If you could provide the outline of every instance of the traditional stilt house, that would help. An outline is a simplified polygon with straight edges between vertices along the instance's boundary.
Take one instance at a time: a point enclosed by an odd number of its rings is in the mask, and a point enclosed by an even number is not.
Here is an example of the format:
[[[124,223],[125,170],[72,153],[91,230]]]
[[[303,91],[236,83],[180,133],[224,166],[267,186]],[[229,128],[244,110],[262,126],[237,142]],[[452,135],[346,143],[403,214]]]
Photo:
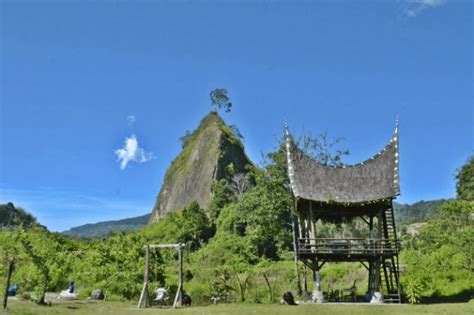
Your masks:
[[[368,290],[372,295],[372,302],[400,302],[400,289],[398,257],[400,246],[396,231],[393,207],[393,200],[400,194],[399,175],[398,123],[390,141],[383,150],[364,162],[353,165],[331,166],[321,164],[303,152],[296,144],[286,128],[286,144],[289,180],[294,202],[294,212],[298,221],[296,249],[296,257],[312,270],[314,283],[313,300],[320,302],[324,299],[321,287],[319,271],[326,262],[360,262],[368,269]],[[360,217],[368,226],[368,235],[364,238],[319,238],[316,227],[318,221],[329,223],[353,220]]]

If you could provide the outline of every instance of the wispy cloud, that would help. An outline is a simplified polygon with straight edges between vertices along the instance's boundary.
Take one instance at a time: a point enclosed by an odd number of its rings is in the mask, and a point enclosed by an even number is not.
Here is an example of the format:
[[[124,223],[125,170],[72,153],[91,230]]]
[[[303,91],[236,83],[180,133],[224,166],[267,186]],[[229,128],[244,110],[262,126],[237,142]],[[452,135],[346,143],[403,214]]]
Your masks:
[[[445,4],[447,0],[402,0],[402,13],[407,16],[410,17],[415,17],[427,9],[431,9],[439,7]]]
[[[126,138],[124,144],[123,148],[118,149],[114,152],[117,156],[117,161],[120,162],[120,169],[123,170],[127,167],[128,163],[133,162],[140,164],[144,163],[151,160],[155,158],[152,152],[147,152],[142,148],[139,147],[137,139],[135,135],[130,135],[132,136]]]
[[[134,115],[130,115],[127,117],[128,125],[131,126],[132,126],[136,120],[136,117]]]

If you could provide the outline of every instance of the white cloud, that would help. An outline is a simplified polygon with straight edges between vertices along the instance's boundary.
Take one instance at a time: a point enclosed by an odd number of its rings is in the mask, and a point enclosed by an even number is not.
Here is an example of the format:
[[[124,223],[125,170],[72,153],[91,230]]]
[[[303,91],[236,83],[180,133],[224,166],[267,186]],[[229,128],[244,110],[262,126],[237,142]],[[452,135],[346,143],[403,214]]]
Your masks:
[[[411,17],[415,17],[425,10],[434,8],[439,7],[445,4],[447,0],[402,0],[403,4],[402,11],[406,16]]]
[[[129,126],[132,126],[135,121],[136,121],[136,117],[133,115],[129,115],[127,118],[127,119]]]
[[[155,158],[152,152],[147,152],[142,148],[139,147],[137,137],[134,135],[126,138],[124,144],[123,148],[118,149],[114,152],[117,156],[117,159],[120,163],[120,169],[124,170],[129,162],[135,162],[141,164],[151,160]]]

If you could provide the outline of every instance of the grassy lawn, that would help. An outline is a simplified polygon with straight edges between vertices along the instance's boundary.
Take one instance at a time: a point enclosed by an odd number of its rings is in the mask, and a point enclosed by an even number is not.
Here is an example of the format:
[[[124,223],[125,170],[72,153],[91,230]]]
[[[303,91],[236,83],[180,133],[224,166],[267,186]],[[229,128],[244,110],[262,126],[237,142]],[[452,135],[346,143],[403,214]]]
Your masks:
[[[46,315],[61,314],[74,314],[78,315],[85,314],[109,314],[113,315],[132,314],[172,314],[207,315],[222,314],[235,315],[240,314],[287,315],[296,314],[300,315],[311,314],[413,314],[474,314],[474,303],[448,304],[418,305],[384,305],[380,306],[364,305],[305,305],[297,306],[275,305],[243,304],[226,304],[206,306],[198,306],[189,308],[177,309],[160,309],[154,308],[143,310],[136,310],[136,304],[116,302],[91,302],[81,301],[62,304],[57,304],[50,307],[37,306],[36,304],[29,302],[10,301],[9,304],[9,310],[7,314],[19,314],[23,315],[34,314],[42,314]]]

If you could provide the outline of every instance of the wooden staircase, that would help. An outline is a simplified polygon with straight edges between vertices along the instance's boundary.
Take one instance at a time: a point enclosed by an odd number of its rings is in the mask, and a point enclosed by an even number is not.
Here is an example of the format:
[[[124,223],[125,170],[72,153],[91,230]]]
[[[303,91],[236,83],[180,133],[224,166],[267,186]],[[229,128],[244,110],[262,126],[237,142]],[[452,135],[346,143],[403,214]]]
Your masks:
[[[384,260],[381,267],[382,269],[380,274],[381,276],[381,283],[383,290],[385,303],[401,303],[401,296],[399,279],[398,264],[398,256],[394,256],[390,259]]]
[[[383,260],[381,267],[381,283],[384,293],[384,303],[401,303],[401,295],[399,275],[399,263],[398,259],[399,243],[397,236],[394,216],[393,207],[389,207],[385,212],[383,223],[385,224],[384,233],[385,238],[393,242],[392,246],[396,247],[396,255],[392,256],[388,259]]]
[[[398,240],[396,231],[394,214],[393,212],[393,208],[391,207],[385,211],[384,222],[383,222],[385,226],[384,232],[385,236],[386,239],[393,240],[396,242]]]

